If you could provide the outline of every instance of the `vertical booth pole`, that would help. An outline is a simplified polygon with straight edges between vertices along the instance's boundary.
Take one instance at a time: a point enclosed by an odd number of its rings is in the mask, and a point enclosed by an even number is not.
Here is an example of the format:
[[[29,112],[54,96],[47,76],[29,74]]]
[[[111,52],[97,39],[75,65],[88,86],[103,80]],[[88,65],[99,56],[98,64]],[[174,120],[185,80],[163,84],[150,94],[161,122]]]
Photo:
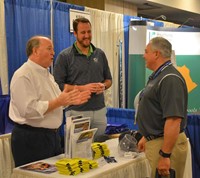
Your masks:
[[[50,5],[51,3],[51,6],[50,17],[51,15],[50,20],[50,26],[51,38],[52,42],[54,42],[53,35],[53,0],[51,0]],[[53,76],[53,62],[50,67],[50,71]]]
[[[123,72],[122,61],[123,63],[122,58],[122,42],[123,44],[122,40],[119,40],[118,49],[118,55],[119,71],[118,76],[119,92],[119,108],[124,108],[123,93]]]

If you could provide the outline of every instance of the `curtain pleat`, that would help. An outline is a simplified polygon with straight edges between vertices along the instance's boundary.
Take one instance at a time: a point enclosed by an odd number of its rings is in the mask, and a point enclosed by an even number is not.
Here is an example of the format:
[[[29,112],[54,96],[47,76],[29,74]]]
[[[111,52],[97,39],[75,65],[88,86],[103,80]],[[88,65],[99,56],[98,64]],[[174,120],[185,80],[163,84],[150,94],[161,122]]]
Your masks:
[[[26,51],[26,43],[29,38],[35,35],[41,35],[50,36],[50,1],[44,0],[45,1],[37,0],[33,0],[29,1],[25,0],[4,0],[5,8],[6,30],[7,47],[8,61],[8,70],[9,82],[12,76],[16,69],[18,69],[27,59],[25,51]]]
[[[86,7],[85,10],[89,12],[90,12],[91,16],[92,32],[93,36],[92,43],[97,47],[102,49],[105,53],[107,57],[109,65],[113,79],[113,83],[110,89],[106,90],[105,95],[106,106],[109,107],[119,107],[119,57],[119,49],[118,51],[119,44],[119,40],[121,40],[124,44],[123,23],[123,15],[94,9]],[[124,45],[122,45],[122,55],[123,67],[122,76],[122,80],[125,81],[124,78]],[[122,84],[123,88],[123,93],[125,84],[124,83]],[[124,102],[124,97],[123,100]]]
[[[7,57],[7,47],[6,43],[5,26],[5,16],[4,5],[4,1],[2,0],[0,0],[0,94],[8,94],[8,74]]]
[[[83,11],[85,7],[81,6],[73,5],[65,3],[55,2],[53,2],[53,18],[54,16],[53,25],[53,34],[54,43],[55,57],[65,48],[70,47],[68,46],[72,45],[75,40],[73,33],[70,33],[70,26],[69,11],[70,9],[74,9]]]
[[[11,134],[3,134],[5,135],[0,135],[0,159],[1,157],[0,162],[0,177],[3,178],[10,178],[12,173],[12,171],[14,167],[14,162],[11,150]]]
[[[8,95],[0,95],[0,136],[1,134],[10,133],[12,130],[14,125],[13,121],[9,118],[9,110],[10,96]]]

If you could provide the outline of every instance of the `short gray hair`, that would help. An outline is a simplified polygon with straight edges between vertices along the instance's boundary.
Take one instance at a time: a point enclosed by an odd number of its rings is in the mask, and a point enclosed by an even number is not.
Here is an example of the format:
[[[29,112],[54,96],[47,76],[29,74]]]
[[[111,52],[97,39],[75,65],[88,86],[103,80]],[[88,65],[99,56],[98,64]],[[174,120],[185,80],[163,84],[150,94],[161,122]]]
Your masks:
[[[49,37],[40,35],[36,35],[36,36],[31,37],[28,41],[26,45],[26,53],[28,58],[33,52],[33,48],[36,47],[36,48],[39,47],[41,38],[46,38],[51,39]]]
[[[152,50],[159,50],[161,54],[164,58],[171,58],[172,50],[172,46],[170,42],[166,39],[162,37],[154,37],[156,38],[152,38],[150,41]]]

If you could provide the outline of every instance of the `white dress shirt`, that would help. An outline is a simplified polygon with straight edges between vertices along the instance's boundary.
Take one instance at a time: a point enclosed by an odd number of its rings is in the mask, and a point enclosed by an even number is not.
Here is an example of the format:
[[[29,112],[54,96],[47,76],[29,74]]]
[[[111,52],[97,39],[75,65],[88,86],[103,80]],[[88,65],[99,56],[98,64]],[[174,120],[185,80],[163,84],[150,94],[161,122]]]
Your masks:
[[[9,115],[12,120],[17,123],[22,124],[26,124],[35,127],[53,128],[51,129],[58,128],[62,124],[63,114],[63,109],[64,108],[60,107],[46,114],[44,113],[48,110],[49,100],[55,99],[61,92],[58,86],[53,77],[49,72],[48,69],[44,68],[30,60],[29,60],[21,66],[14,74],[11,81],[10,88],[10,102]]]

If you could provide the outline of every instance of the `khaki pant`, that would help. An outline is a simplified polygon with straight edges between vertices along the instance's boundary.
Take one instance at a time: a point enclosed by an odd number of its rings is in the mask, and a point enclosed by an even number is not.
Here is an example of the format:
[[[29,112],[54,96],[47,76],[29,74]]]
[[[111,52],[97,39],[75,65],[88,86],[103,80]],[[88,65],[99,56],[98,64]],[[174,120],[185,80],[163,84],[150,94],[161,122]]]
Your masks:
[[[186,160],[188,149],[188,141],[186,136],[185,133],[180,133],[177,140],[172,152],[170,159],[171,163],[171,168],[175,170],[176,174],[176,178],[183,178],[184,171],[185,167]],[[158,163],[159,157],[160,159],[159,150],[160,150],[163,143],[163,137],[162,137],[146,142],[145,147],[145,154],[149,162],[152,169],[152,171],[151,178],[155,178],[155,174]]]

